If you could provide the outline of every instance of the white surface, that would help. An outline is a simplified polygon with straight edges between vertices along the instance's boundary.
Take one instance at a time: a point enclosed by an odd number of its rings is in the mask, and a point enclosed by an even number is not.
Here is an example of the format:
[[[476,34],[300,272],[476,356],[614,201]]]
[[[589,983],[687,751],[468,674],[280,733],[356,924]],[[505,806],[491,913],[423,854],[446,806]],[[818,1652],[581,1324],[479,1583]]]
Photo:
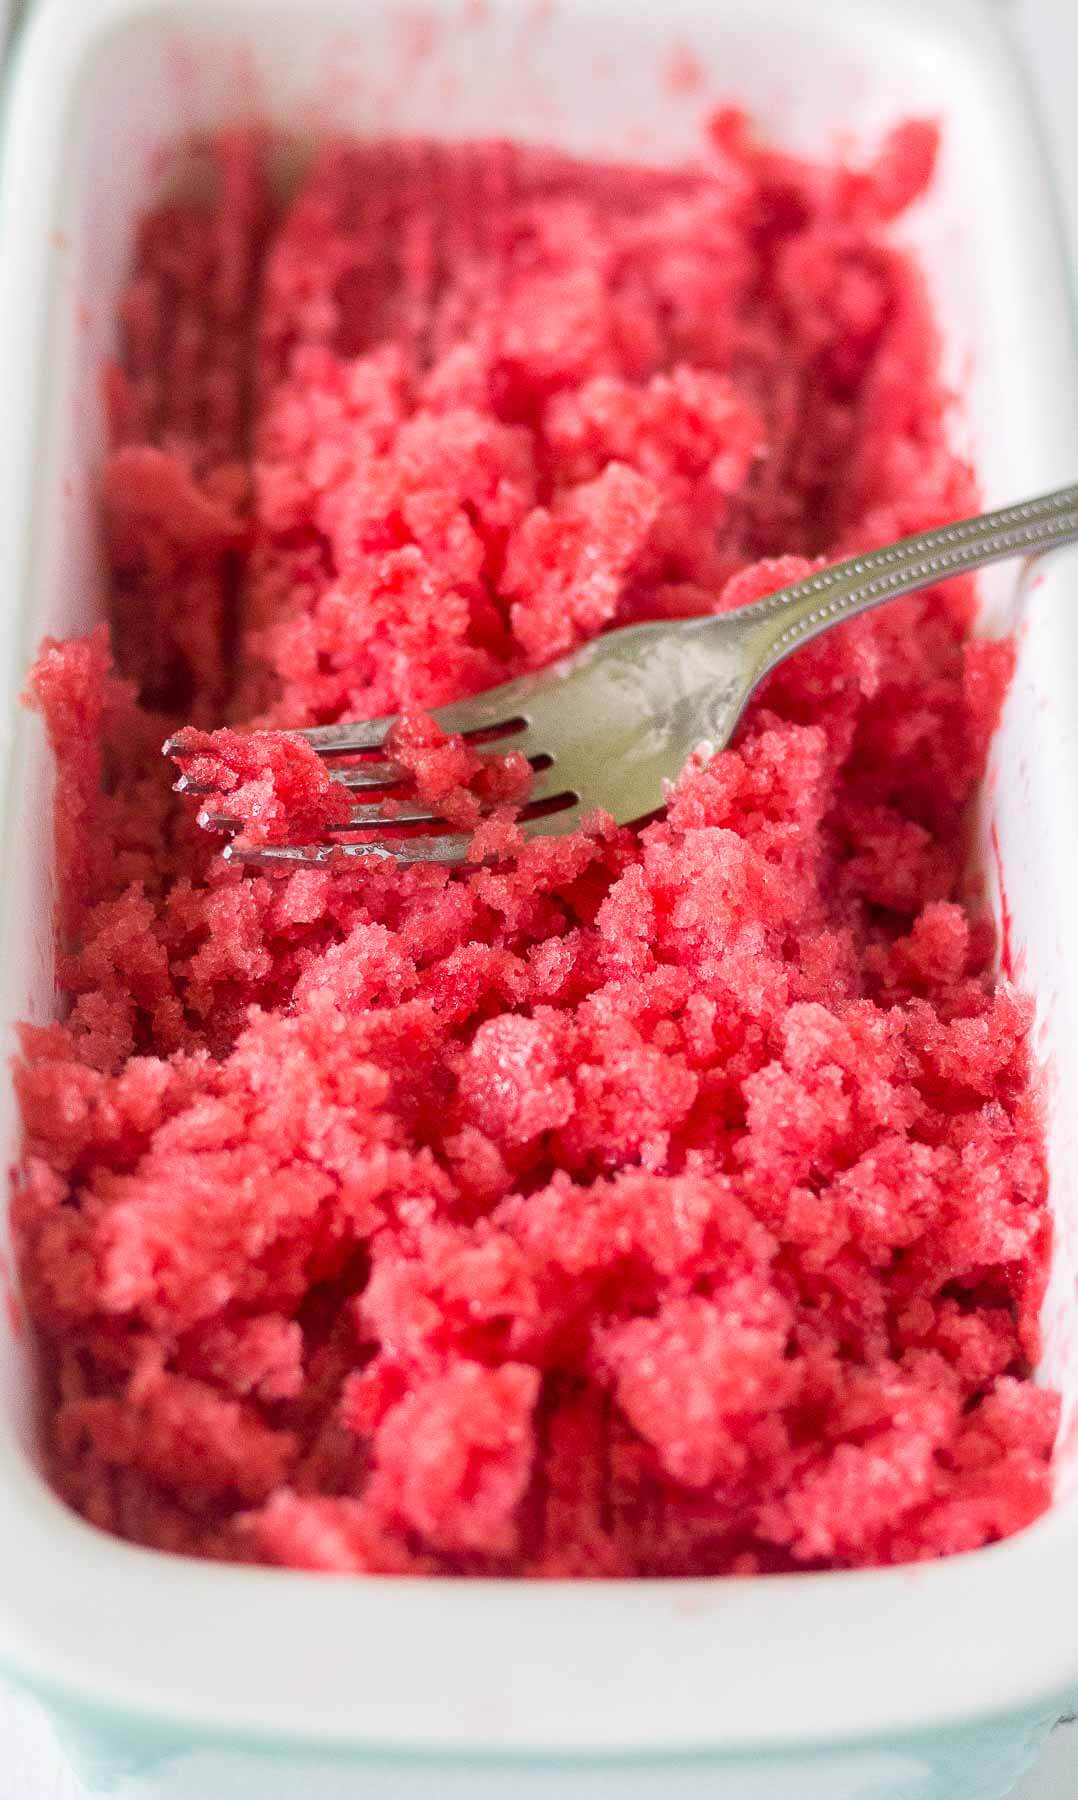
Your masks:
[[[1041,109],[1066,222],[1072,275],[1078,293],[1078,138],[1075,131],[1075,103],[1078,92],[1078,7],[1073,0],[1013,0],[1013,8]],[[1078,1795],[1078,1723],[1057,1731],[1032,1773],[1015,1790],[1014,1800],[1075,1800]]]
[[[81,1800],[81,1790],[65,1768],[35,1707],[19,1699],[0,1697],[0,1744],[4,1744],[0,1778],[0,1800]],[[1048,103],[1062,124],[1068,124],[1073,102],[1071,84],[1078,61],[1078,23],[1072,11],[1072,0],[1026,0],[1023,23],[1031,38],[1044,83]],[[1078,1726],[1073,1733],[1063,1733],[1053,1742],[1039,1775],[1020,1789],[1021,1800],[1073,1799],[1078,1789],[1078,1741]],[[118,1800],[147,1800],[152,1788],[136,1778],[117,1789]],[[170,1800],[184,1800],[195,1791],[175,1784],[168,1791]],[[1078,185],[1075,181],[1072,201],[1078,245]],[[198,1800],[226,1800],[223,1794],[201,1791]],[[246,1788],[235,1787],[236,1800],[248,1800]],[[818,1639],[813,1655],[827,1659]]]

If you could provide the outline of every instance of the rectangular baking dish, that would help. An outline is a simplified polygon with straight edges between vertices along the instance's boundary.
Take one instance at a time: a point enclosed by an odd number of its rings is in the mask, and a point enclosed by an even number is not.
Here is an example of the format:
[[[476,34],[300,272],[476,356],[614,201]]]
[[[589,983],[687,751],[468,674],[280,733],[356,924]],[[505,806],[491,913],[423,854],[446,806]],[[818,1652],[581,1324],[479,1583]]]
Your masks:
[[[1078,884],[1078,563],[1063,553],[1030,577],[1010,566],[985,582],[986,626],[1018,625],[1020,659],[985,789],[975,859],[1008,914],[1010,955],[1037,1004],[1037,1051],[1045,1071],[1056,1239],[1041,1374],[1065,1392],[1055,1505],[1035,1527],[1003,1545],[936,1565],[878,1572],[707,1582],[553,1584],[363,1580],[203,1565],[132,1548],[91,1530],[51,1496],[35,1459],[32,1357],[5,1246],[0,1276],[0,1666],[40,1691],[105,1773],[190,1753],[259,1759],[261,1794],[354,1794],[339,1759],[370,1795],[469,1794],[806,1796],[806,1800],[990,1800],[1008,1790],[1078,1686],[1078,1632],[1069,1598],[1078,1588],[1078,1188],[1072,1094],[1078,1084],[1078,963],[1068,929]],[[50,769],[39,721],[15,716],[14,695],[38,639],[86,629],[100,604],[93,493],[103,443],[98,384],[137,215],[153,191],[160,145],[251,108],[294,128],[514,134],[577,149],[648,158],[694,151],[709,96],[747,104],[768,134],[802,151],[867,142],[909,112],[939,116],[946,144],[936,189],[901,229],[925,261],[962,404],[954,427],[975,453],[989,505],[1075,479],[1078,468],[1078,383],[1057,227],[1022,77],[995,9],[981,0],[667,0],[661,11],[621,0],[435,0],[416,10],[382,0],[43,0],[20,52],[6,119],[0,263],[0,565],[6,574],[0,628],[4,778],[2,1019],[52,1014]],[[0,1125],[9,1162],[17,1129],[6,1083]]]

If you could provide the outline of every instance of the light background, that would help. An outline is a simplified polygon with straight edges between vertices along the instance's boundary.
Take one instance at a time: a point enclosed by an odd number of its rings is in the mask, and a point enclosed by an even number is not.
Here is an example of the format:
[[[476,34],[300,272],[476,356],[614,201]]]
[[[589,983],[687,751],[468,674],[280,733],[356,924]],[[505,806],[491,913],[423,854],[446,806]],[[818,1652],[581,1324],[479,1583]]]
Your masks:
[[[1066,218],[1075,286],[1078,290],[1078,0],[984,0],[1008,9],[1016,19],[1039,95]],[[0,1800],[92,1800],[67,1763],[39,1706],[23,1695],[0,1685]],[[113,1800],[263,1800],[259,1775],[236,1775],[226,1794],[205,1792],[205,1772],[190,1763],[171,1777],[166,1772],[152,1779],[133,1778],[118,1787]],[[1078,1800],[1078,1729],[1078,1725],[1057,1731],[1034,1773],[1016,1790],[1012,1800]],[[341,1800],[349,1800],[352,1790],[347,1774],[341,1771]],[[11,1],[0,0],[0,33]]]

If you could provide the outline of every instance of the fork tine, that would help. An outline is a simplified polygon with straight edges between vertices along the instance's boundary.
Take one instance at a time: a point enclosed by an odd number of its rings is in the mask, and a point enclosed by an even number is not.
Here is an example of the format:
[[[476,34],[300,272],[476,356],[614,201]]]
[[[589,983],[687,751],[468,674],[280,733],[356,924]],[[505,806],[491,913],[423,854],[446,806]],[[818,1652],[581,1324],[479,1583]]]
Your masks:
[[[518,693],[523,683],[512,683],[479,694],[469,699],[435,708],[431,714],[442,729],[452,734],[480,731],[500,735],[514,734],[528,724],[526,705]]]
[[[244,847],[228,844],[222,850],[222,858],[237,865],[253,867],[323,866],[339,859],[350,861],[374,860],[402,865],[428,864],[453,867],[466,863],[472,834],[431,835],[427,834],[358,844],[329,841],[299,845],[267,845]],[[568,808],[540,819],[521,822],[517,828],[525,840],[568,834],[579,827],[583,810],[579,801]]]
[[[295,728],[284,734],[305,740],[322,757],[384,748],[390,730],[398,723],[398,715],[388,715],[367,721],[321,727]],[[452,734],[487,733],[500,737],[515,734],[524,728],[519,722],[520,713],[510,715],[466,701],[455,705],[434,709],[430,715],[447,732]]]
[[[391,828],[397,824],[432,824],[440,822],[439,817],[428,808],[417,804],[397,803],[393,815],[387,815],[384,809],[386,800],[354,807],[345,823],[331,828],[335,831],[344,829],[381,826]],[[197,816],[197,821],[204,829],[222,832],[239,832],[244,822],[236,818],[202,809]]]
[[[397,716],[392,715],[360,723],[295,729],[282,734],[304,739],[322,757],[384,748],[390,730],[398,723]],[[486,714],[489,709],[473,709],[468,701],[456,706],[434,709],[430,715],[447,733],[464,735],[481,732],[490,736],[491,741],[520,732],[526,727],[519,713],[488,718]]]
[[[451,733],[486,732],[505,734],[520,727],[515,723],[523,717],[527,724],[527,699],[533,684],[526,677],[505,683],[461,701],[434,708],[431,715],[443,730]],[[370,720],[296,729],[290,734],[304,739],[322,756],[382,748],[399,715],[384,715]]]
[[[295,728],[284,734],[307,742],[321,755],[341,754],[381,748],[389,731],[397,722],[397,715],[386,715],[366,721],[348,722],[319,727]]]
[[[338,860],[375,860],[405,865],[422,863],[454,866],[465,862],[472,837],[466,834],[434,837],[430,835],[360,844],[331,841],[301,845],[266,845],[239,848],[233,844],[227,844],[221,852],[224,860],[240,865],[259,867],[284,866],[319,866]]]
[[[560,770],[555,761],[548,767],[537,772],[534,776],[528,796],[528,805],[552,799],[563,794],[575,794],[576,791]]]
[[[349,789],[358,789],[399,783],[405,776],[405,771],[397,763],[387,762],[371,762],[341,769],[332,768],[328,771],[332,780]],[[494,741],[478,747],[483,755],[505,754]],[[194,793],[207,790],[189,785],[181,787],[179,781],[175,785],[175,791]],[[545,752],[536,748],[530,748],[526,753],[531,759],[543,756]],[[518,750],[525,741],[524,736],[511,747]],[[546,773],[545,769],[536,772],[536,779]]]
[[[354,790],[397,785],[404,779],[405,772],[400,765],[389,761],[372,762],[343,769],[333,769],[329,771],[332,780],[348,789]]]
[[[373,761],[347,769],[330,771],[331,778],[339,784],[353,790],[399,786],[405,771],[398,764],[388,761]],[[182,774],[173,785],[173,791],[197,797],[218,791],[210,785],[192,780]]]
[[[380,801],[353,807],[347,823],[348,827],[382,826],[389,827],[399,823],[416,824],[431,824],[443,822],[438,814],[432,812],[427,805],[396,802],[392,815],[387,815],[384,809],[387,801]]]
[[[584,810],[580,800],[561,810],[546,814],[539,818],[519,821],[517,828],[525,839],[532,840],[537,838],[566,835],[580,828]]]

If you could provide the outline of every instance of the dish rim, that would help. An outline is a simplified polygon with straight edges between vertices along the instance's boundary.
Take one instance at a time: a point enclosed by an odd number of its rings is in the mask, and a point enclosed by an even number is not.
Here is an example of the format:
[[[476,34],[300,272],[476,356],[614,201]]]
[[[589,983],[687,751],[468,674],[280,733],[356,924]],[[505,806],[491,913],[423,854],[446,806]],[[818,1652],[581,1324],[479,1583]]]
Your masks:
[[[1048,1710],[1078,1689],[1078,1639],[1057,1599],[1078,1574],[1078,1502],[1062,1502],[1024,1533],[983,1551],[899,1569],[720,1580],[537,1582],[343,1577],[200,1563],[131,1546],[96,1530],[65,1508],[6,1436],[0,1434],[0,1538],[10,1551],[0,1601],[0,1664],[58,1701],[206,1738],[385,1754],[617,1759],[778,1756],[881,1738],[922,1737],[963,1724]],[[0,207],[4,240],[26,246],[26,256],[0,258],[0,393],[38,392],[0,417],[0,551],[27,606],[32,552],[27,516],[48,346],[49,221],[82,72],[112,30],[172,9],[162,0],[44,0],[19,45],[10,89]],[[945,57],[976,50],[986,104],[997,108],[1011,172],[996,198],[1044,292],[1029,379],[1044,402],[1063,412],[1078,459],[1078,396],[1060,237],[1029,99],[1001,21],[981,0],[954,0],[936,9],[918,0],[861,0],[860,10],[909,21]],[[0,644],[4,697],[13,694],[20,633],[17,619]],[[255,20],[266,0],[230,0],[226,8],[196,2],[189,11]],[[815,0],[769,0],[771,12],[810,16]],[[695,0],[674,0],[669,19],[692,16]],[[577,0],[578,6],[612,13],[612,0]]]

